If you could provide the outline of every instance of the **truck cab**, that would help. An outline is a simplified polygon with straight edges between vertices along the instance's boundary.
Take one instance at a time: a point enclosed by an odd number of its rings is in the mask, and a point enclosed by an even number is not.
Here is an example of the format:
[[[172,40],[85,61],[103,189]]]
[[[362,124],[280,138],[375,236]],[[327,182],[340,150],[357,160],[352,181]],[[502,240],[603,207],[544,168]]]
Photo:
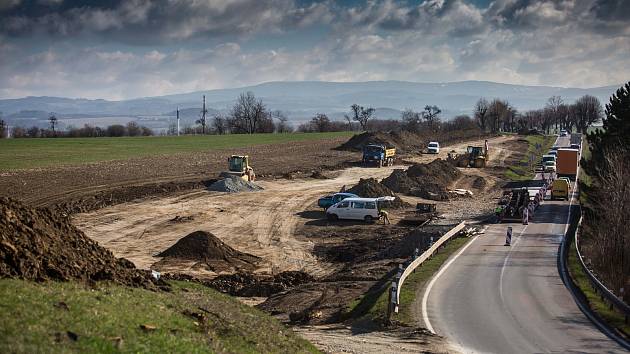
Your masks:
[[[363,156],[362,161],[364,165],[373,164],[377,165],[378,167],[387,166],[391,166],[394,162],[394,158],[396,150],[395,148],[388,148],[384,145],[376,144],[370,144],[363,147]]]

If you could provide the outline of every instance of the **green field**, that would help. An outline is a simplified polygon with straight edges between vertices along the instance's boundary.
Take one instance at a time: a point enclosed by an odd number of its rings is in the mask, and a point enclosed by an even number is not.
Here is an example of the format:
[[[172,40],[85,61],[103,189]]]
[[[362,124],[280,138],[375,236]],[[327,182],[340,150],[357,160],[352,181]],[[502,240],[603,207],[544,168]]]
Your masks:
[[[64,138],[0,139],[0,170],[7,170],[42,167],[57,165],[74,165],[95,162],[117,160],[125,160],[130,158],[224,149],[232,149],[264,144],[273,144],[351,136],[353,132],[333,132],[329,133],[260,134],[248,135],[207,135],[172,137],[133,137],[111,138]]]
[[[508,180],[517,181],[528,180],[533,179],[535,175],[534,168],[535,166],[530,163],[529,158],[533,155],[539,162],[542,157],[553,145],[557,137],[553,136],[531,135],[525,138],[528,142],[528,149],[517,165],[508,166],[508,170],[506,171],[505,176]],[[540,149],[536,149],[536,145],[542,146]]]
[[[171,282],[172,288],[170,292],[145,290],[101,283],[94,287],[74,282],[49,282],[39,283],[21,280],[0,279],[0,353],[64,353],[73,352],[92,353],[117,352],[140,353],[256,353],[264,352],[305,353],[318,352],[316,348],[268,315],[254,308],[242,304],[233,298],[201,285],[185,282]]]

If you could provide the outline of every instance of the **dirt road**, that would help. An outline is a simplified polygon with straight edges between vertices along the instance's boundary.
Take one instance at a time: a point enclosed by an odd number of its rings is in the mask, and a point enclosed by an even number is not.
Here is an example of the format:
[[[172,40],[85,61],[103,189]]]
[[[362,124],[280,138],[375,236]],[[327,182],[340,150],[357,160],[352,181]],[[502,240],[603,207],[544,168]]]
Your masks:
[[[264,191],[232,194],[212,192],[201,190],[164,198],[151,198],[138,202],[126,203],[75,216],[74,221],[86,234],[114,252],[116,256],[127,258],[141,268],[148,268],[160,259],[154,256],[169,247],[186,234],[198,230],[210,231],[224,242],[237,249],[264,258],[265,264],[257,272],[270,273],[287,270],[303,270],[316,277],[328,275],[335,270],[335,266],[321,261],[312,254],[313,244],[308,238],[295,234],[296,229],[313,218],[307,212],[315,211],[317,198],[327,193],[338,191],[344,185],[351,186],[357,183],[360,178],[373,177],[381,179],[389,175],[393,169],[401,166],[383,168],[350,168],[332,173],[334,178],[323,180],[307,178],[291,180],[284,179],[259,181]],[[212,271],[191,267],[195,262],[184,263],[167,271],[184,272],[199,276],[215,276]],[[490,140],[491,147],[499,157],[503,150],[502,145],[513,138],[499,137]],[[447,148],[438,155],[423,155],[406,159],[413,162],[429,162],[438,157],[446,157]],[[491,183],[493,177],[489,173],[480,169],[465,169],[471,173],[486,176]],[[462,204],[471,203],[463,199],[458,207],[456,202],[451,211],[457,213],[463,211]],[[453,145],[447,149],[463,150],[469,143]],[[460,180],[454,187],[464,187],[468,180]],[[414,202],[419,199],[408,197],[409,201]]]

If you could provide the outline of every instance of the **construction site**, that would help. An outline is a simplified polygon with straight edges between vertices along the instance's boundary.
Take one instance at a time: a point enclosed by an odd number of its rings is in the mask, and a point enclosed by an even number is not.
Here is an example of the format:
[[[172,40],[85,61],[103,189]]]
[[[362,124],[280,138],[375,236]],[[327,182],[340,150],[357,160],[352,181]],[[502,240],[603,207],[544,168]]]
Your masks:
[[[15,188],[31,206],[52,208],[58,214],[69,215],[72,225],[115,257],[129,263],[128,267],[160,274],[162,278],[197,282],[239,298],[242,302],[260,309],[297,328],[311,328],[302,333],[316,344],[324,337],[318,326],[353,322],[350,305],[369,294],[381,292],[397,267],[418,251],[423,251],[448,230],[462,221],[477,222],[489,219],[501,195],[507,167],[520,161],[528,147],[527,141],[517,136],[491,136],[447,143],[438,153],[427,153],[425,142],[404,145],[387,133],[364,133],[347,140],[322,141],[327,147],[314,154],[303,146],[294,146],[291,162],[258,157],[281,146],[239,151],[250,155],[233,155],[226,151],[227,157],[204,166],[195,165],[208,179],[199,180],[198,175],[163,178],[159,169],[153,171],[157,176],[139,185],[133,180],[113,186],[106,183],[99,189],[93,187],[69,189],[63,193],[39,194],[36,189]],[[386,225],[380,216],[363,220],[331,220],[317,200],[340,192],[364,198],[389,198],[389,202],[379,202],[379,209],[385,209],[390,223]],[[390,149],[386,164],[365,165],[365,146],[385,146]],[[154,286],[145,277],[124,275],[121,281]],[[59,175],[76,174],[76,170],[60,169],[51,172]],[[41,278],[54,277],[43,267]],[[28,209],[8,201],[6,207]],[[115,281],[119,271],[107,271]],[[32,177],[40,172],[24,171]]]

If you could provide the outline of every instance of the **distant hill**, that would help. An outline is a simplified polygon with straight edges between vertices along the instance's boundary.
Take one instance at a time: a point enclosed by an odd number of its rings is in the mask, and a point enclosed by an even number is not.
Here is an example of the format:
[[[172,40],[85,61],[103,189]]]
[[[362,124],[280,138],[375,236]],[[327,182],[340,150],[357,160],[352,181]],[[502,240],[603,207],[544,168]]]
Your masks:
[[[342,119],[351,104],[356,103],[365,106],[377,107],[376,116],[385,119],[397,118],[405,108],[420,110],[427,104],[440,106],[446,119],[462,113],[470,114],[475,103],[480,97],[508,99],[519,111],[543,107],[550,96],[559,95],[568,103],[586,94],[597,96],[603,104],[619,86],[612,86],[583,89],[542,86],[528,86],[479,81],[469,81],[445,83],[423,83],[400,81],[349,82],[345,83],[332,82],[305,81],[301,82],[270,82],[247,87],[201,91],[189,93],[116,101],[45,97],[32,97],[0,100],[0,111],[6,119],[42,119],[42,112],[54,112],[62,116],[78,118],[120,116],[133,117],[162,116],[164,121],[171,121],[178,106],[183,119],[194,122],[199,113],[202,95],[205,95],[211,116],[215,112],[228,110],[240,93],[250,91],[263,100],[270,109],[283,111],[295,122],[307,120],[316,113],[326,113],[333,119]]]

